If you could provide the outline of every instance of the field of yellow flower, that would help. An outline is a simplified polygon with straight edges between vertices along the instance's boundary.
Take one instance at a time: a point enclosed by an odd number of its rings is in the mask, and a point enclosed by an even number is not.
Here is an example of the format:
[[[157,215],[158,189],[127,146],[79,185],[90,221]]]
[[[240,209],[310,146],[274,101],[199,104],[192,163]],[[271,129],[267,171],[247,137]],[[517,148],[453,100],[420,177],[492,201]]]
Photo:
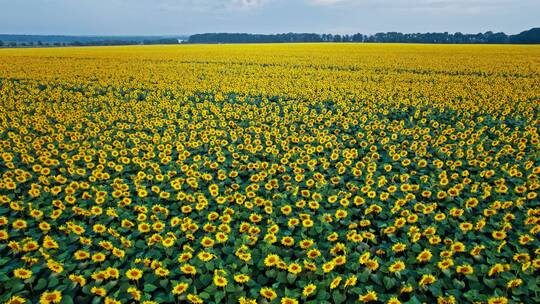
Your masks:
[[[379,45],[375,44],[285,44],[281,45],[202,45],[86,48],[0,49],[0,303],[356,303],[540,303],[540,130],[540,46]]]

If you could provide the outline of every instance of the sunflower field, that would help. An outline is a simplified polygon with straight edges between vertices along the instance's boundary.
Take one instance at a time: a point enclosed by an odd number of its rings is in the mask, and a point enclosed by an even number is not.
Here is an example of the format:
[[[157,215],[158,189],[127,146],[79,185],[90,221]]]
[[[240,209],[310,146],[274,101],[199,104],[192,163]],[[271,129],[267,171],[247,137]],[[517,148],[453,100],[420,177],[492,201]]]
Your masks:
[[[0,49],[0,303],[283,303],[439,303],[540,303],[540,46],[329,44],[207,45]]]

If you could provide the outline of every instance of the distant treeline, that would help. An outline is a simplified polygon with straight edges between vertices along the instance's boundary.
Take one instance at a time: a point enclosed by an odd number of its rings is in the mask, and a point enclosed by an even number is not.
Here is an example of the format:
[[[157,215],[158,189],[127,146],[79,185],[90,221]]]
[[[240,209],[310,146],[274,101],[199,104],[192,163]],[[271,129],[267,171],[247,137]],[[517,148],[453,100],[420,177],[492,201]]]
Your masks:
[[[57,47],[62,46],[102,46],[125,45],[143,45],[166,44],[177,44],[187,40],[187,37],[180,36],[176,37],[144,36],[69,36],[47,35],[0,35],[0,47],[42,47],[53,46]]]
[[[68,44],[74,46],[95,46],[118,45],[147,45],[170,44],[178,44],[180,40],[173,38],[166,38],[162,39],[146,40],[141,41],[131,40],[111,40],[95,41],[87,42],[75,41]]]
[[[307,33],[259,34],[237,33],[214,33],[196,34],[188,37],[184,36],[171,37],[155,36],[69,36],[47,35],[0,35],[0,47],[26,47],[61,46],[95,46],[173,44],[183,43],[204,44],[229,43],[287,43],[310,42],[353,42],[376,43],[421,43],[444,44],[540,44],[540,28],[534,28],[515,35],[508,35],[502,32],[495,33],[490,31],[476,34],[450,33],[411,33],[407,34],[396,32],[379,33],[372,35],[357,34],[349,35],[342,35]]]
[[[284,43],[307,42],[350,42],[383,43],[423,43],[448,44],[540,44],[540,28],[534,28],[516,35],[508,35],[502,32],[495,33],[490,31],[483,33],[474,34],[450,33],[446,32],[442,33],[415,33],[407,34],[396,32],[379,33],[372,35],[366,35],[358,33],[353,35],[339,35],[307,33],[266,34],[228,33],[210,33],[191,35],[188,40],[188,43]]]

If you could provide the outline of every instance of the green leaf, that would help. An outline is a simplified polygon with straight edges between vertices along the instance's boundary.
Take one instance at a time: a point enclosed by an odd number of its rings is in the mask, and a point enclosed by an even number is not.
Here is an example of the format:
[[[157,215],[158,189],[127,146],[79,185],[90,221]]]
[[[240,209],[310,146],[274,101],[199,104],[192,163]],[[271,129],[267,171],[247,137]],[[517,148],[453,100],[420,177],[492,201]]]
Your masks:
[[[42,278],[40,278],[34,288],[35,290],[39,291],[44,289],[47,285],[47,280],[46,280]]]
[[[4,273],[0,273],[0,282],[5,282],[10,280],[10,278]]]
[[[48,283],[48,287],[51,288],[51,289],[56,287],[57,286],[58,286],[59,281],[57,277],[56,276],[52,276],[51,278],[50,276]]]
[[[455,287],[459,289],[461,289],[465,288],[465,283],[459,280],[455,279],[453,281],[454,288]]]
[[[433,284],[435,285],[430,285],[428,288],[428,289],[433,295],[438,296],[442,295],[441,289],[439,285],[437,284]]]
[[[293,284],[295,281],[297,277],[295,274],[288,273],[287,276],[287,281],[289,284]]]
[[[278,272],[277,278],[277,282],[284,284],[288,283],[287,282],[287,276],[284,272],[280,272],[279,274]]]
[[[332,293],[332,298],[334,303],[339,304],[345,302],[346,298],[346,296],[337,290]]]
[[[268,278],[261,274],[258,276],[257,277],[257,282],[262,285],[263,285],[267,284],[269,280],[268,279]]]
[[[483,280],[484,284],[490,288],[490,289],[494,289],[496,286],[496,281],[494,280],[489,279],[485,278]]]
[[[235,292],[235,288],[234,284],[229,284],[225,287],[225,291],[228,292],[232,293]]]
[[[146,248],[146,244],[143,240],[139,240],[135,243],[135,247],[139,249],[144,249]]]
[[[476,290],[470,290],[463,294],[466,299],[472,302],[473,301],[478,299],[478,291]]]
[[[369,272],[367,271],[365,271],[361,273],[359,277],[360,281],[365,283],[365,281],[366,283],[369,277]]]
[[[329,294],[324,290],[320,290],[318,294],[317,295],[316,299],[320,301],[322,301],[326,300],[329,296]]]
[[[212,280],[212,276],[209,274],[203,274],[205,275],[201,275],[200,280],[201,283],[205,286],[209,285],[210,284]]]
[[[224,298],[225,294],[224,292],[220,290],[221,291],[216,291],[215,295],[214,293],[214,298],[216,303],[221,303],[221,300]]]
[[[395,282],[395,280],[393,278],[389,277],[384,277],[383,280],[384,285],[386,289],[390,289],[394,286]]]
[[[63,294],[61,303],[64,304],[74,304],[73,298],[69,295],[64,295]]]
[[[513,288],[512,290],[512,294],[518,296],[525,294],[526,293],[521,290],[522,289],[517,288]]]
[[[203,300],[208,300],[210,298],[210,294],[207,293],[207,292],[203,292],[199,294],[200,298],[205,299]]]
[[[169,281],[168,279],[164,279],[159,281],[160,286],[166,289],[167,289]]]
[[[540,291],[539,282],[537,279],[531,279],[528,281],[527,288],[530,290],[534,292],[538,292]]]
[[[152,292],[157,289],[157,286],[150,284],[145,284],[143,290],[146,292]]]
[[[382,284],[381,279],[382,274],[380,273],[376,273],[378,274],[374,274],[370,275],[371,280],[377,284],[377,285],[381,285]]]

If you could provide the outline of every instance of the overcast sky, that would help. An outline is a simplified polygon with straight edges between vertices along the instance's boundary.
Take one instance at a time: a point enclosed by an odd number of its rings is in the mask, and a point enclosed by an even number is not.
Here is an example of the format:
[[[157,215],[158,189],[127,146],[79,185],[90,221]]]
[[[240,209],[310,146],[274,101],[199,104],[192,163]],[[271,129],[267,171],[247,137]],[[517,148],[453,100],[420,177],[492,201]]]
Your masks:
[[[306,32],[343,34],[362,33],[369,34],[389,31],[412,32],[454,32],[473,33],[489,31],[501,31],[512,34],[540,25],[540,0],[0,0],[0,34],[56,34],[79,35],[140,35],[189,34],[207,32],[239,32],[262,33]]]

